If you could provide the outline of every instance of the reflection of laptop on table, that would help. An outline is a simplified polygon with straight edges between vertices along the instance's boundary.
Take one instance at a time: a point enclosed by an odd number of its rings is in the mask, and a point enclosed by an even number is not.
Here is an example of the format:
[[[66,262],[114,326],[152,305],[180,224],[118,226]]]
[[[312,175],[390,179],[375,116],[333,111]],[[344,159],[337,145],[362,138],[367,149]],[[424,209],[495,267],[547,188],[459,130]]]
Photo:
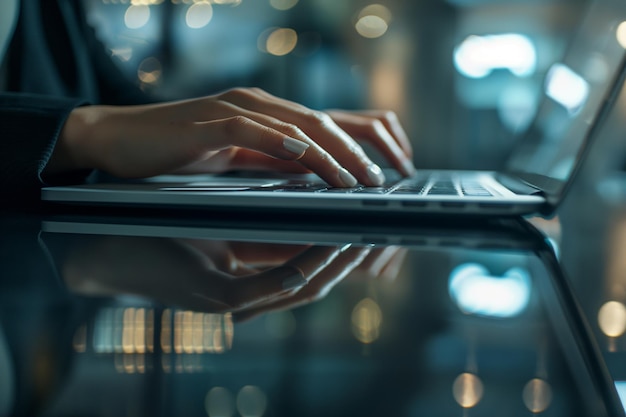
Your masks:
[[[624,416],[623,411],[610,376],[559,264],[545,238],[522,219],[501,218],[479,222],[466,222],[454,228],[449,221],[427,221],[396,229],[375,225],[365,234],[362,227],[326,225],[269,223],[259,222],[225,224],[217,220],[121,218],[58,216],[43,221],[41,237],[51,247],[69,242],[81,249],[78,265],[94,274],[79,274],[89,285],[75,285],[92,292],[101,287],[105,291],[131,289],[134,295],[163,296],[174,317],[189,314],[210,277],[206,271],[223,264],[229,269],[234,257],[223,263],[214,258],[188,257],[162,252],[166,241],[182,239],[233,244],[249,242],[289,253],[290,244],[318,247],[370,246],[380,250],[390,243],[408,250],[401,272],[394,282],[377,279],[363,282],[350,275],[342,283],[334,279],[332,260],[300,290],[288,293],[293,299],[312,287],[333,293],[288,315],[302,324],[296,335],[279,343],[265,332],[268,320],[234,324],[234,348],[215,359],[214,355],[198,353],[199,371],[241,387],[262,375],[275,415],[294,415],[290,407],[296,394],[299,415],[345,415],[346,402],[354,412],[366,397],[369,405],[360,415],[381,415],[368,409],[385,410],[396,415],[424,415],[426,410],[438,409],[443,415],[460,415],[459,405],[477,415],[492,415],[494,410],[530,414],[605,416]],[[353,330],[363,349],[351,338],[348,321],[341,319],[358,298],[367,295],[384,323],[374,339],[358,339],[363,335]],[[98,314],[90,334],[113,334],[111,307]],[[351,388],[340,392],[340,397],[319,402],[330,379]],[[264,297],[261,306],[244,304],[239,314],[261,311],[277,315],[268,306],[284,306]],[[153,364],[172,363],[183,355],[155,349]],[[189,270],[202,272],[196,286],[182,271],[197,258],[202,266]],[[243,275],[233,281],[239,294],[252,294]],[[159,291],[157,275],[165,275],[165,283],[177,283],[170,291]],[[105,358],[107,349],[94,349],[82,354]],[[477,383],[482,391],[472,402],[463,402],[472,392]],[[90,252],[97,267],[90,266],[83,248],[99,248]],[[285,391],[285,380],[295,386],[307,385],[308,389]],[[113,257],[100,251],[100,247],[115,248]],[[372,385],[377,387],[379,395],[367,395]],[[109,243],[104,246],[93,245],[100,238]],[[363,313],[363,319],[372,324],[371,315]],[[263,282],[272,282],[273,277],[266,274]],[[183,305],[171,306],[172,298]]]
[[[231,208],[301,210],[323,210],[361,212],[499,215],[516,215],[540,212],[546,214],[553,212],[578,169],[591,141],[597,134],[620,90],[624,75],[624,49],[617,38],[619,24],[626,20],[626,3],[611,0],[593,2],[563,61],[552,66],[546,77],[543,98],[534,121],[507,163],[504,172],[475,172],[435,171],[420,172],[413,178],[388,183],[383,187],[357,187],[349,189],[330,188],[320,180],[309,182],[313,175],[288,179],[238,176],[203,176],[196,179],[160,177],[138,183],[101,184],[43,188],[42,200],[73,204],[158,207],[165,208]]]

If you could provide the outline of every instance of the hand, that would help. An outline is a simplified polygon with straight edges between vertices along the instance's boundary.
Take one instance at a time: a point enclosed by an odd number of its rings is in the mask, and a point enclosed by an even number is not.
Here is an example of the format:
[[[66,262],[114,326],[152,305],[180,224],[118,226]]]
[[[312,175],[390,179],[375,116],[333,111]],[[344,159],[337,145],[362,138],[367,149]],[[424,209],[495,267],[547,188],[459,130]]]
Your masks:
[[[222,172],[235,169],[258,169],[294,172],[314,172],[331,185],[338,187],[350,187],[360,183],[371,186],[381,185],[385,179],[381,169],[373,163],[353,137],[369,142],[397,169],[404,175],[410,175],[414,170],[411,160],[412,152],[409,141],[393,112],[348,113],[339,111],[319,112],[277,97],[259,89],[237,88],[217,95],[182,101],[140,106],[89,106],[77,108],[70,114],[51,159],[44,173],[51,174],[80,169],[99,169],[122,178],[138,178],[170,173],[189,173]]]

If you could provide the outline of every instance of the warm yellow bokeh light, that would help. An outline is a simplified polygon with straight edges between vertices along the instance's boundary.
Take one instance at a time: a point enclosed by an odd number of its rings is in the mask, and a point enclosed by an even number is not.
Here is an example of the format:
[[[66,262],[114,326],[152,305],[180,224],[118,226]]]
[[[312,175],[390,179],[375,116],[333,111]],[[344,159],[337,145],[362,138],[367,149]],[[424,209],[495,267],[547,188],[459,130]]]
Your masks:
[[[598,313],[598,322],[601,329],[604,334],[610,337],[620,337],[626,330],[626,306],[620,302],[614,301],[609,301],[601,307]]]
[[[265,47],[266,51],[272,55],[281,56],[289,54],[296,46],[298,39],[297,33],[293,29],[287,28],[279,28],[270,33],[267,39]]]
[[[355,28],[360,35],[367,38],[377,38],[385,34],[392,19],[392,13],[388,8],[380,4],[372,4],[363,8],[359,13],[357,17],[357,21]]]
[[[162,67],[160,62],[154,57],[150,57],[143,60],[139,66],[138,71],[138,77],[141,82],[148,84],[153,84],[157,83],[160,79],[162,74]]]
[[[484,390],[482,381],[476,375],[469,373],[463,373],[456,378],[453,385],[453,394],[456,402],[463,408],[471,408],[477,405],[482,398]]]
[[[549,384],[545,381],[538,378],[534,378],[527,383],[523,391],[523,401],[528,410],[534,413],[542,413],[550,406],[552,399],[552,390]]]
[[[383,18],[373,15],[367,15],[360,18],[357,22],[355,26],[357,32],[362,36],[366,38],[377,38],[383,36],[386,32],[388,28],[388,25]]]
[[[203,1],[195,3],[188,8],[186,15],[186,23],[188,27],[194,29],[198,29],[206,26],[211,21],[213,14],[213,8],[211,4],[207,1]]]
[[[298,2],[298,0],[270,0],[270,5],[274,8],[278,10],[288,10],[294,7]]]
[[[370,298],[365,298],[358,303],[353,309],[351,317],[353,334],[361,343],[368,344],[373,342],[379,338],[382,321],[382,311],[376,302]]]
[[[148,23],[151,14],[149,6],[145,5],[130,5],[126,11],[124,17],[124,22],[126,26],[130,29],[138,29],[144,26]]]
[[[617,29],[616,33],[616,37],[619,44],[625,49],[626,49],[626,21],[625,21],[621,23],[620,23]]]

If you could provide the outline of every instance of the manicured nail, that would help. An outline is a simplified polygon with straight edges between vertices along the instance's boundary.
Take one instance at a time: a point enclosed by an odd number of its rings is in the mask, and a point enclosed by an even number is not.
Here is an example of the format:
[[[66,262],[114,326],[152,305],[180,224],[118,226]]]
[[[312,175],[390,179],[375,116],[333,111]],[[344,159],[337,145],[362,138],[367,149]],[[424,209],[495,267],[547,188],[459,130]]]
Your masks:
[[[290,290],[302,287],[309,282],[303,277],[302,273],[298,272],[293,275],[289,276],[282,281],[282,286],[283,290]]]
[[[299,140],[288,137],[283,139],[283,145],[285,149],[297,155],[301,155],[309,148],[309,144],[306,143]]]
[[[368,167],[367,173],[368,177],[373,184],[378,185],[382,185],[385,181],[385,176],[382,171],[380,167],[377,165],[373,164]]]
[[[344,168],[340,168],[339,173],[339,179],[348,187],[352,187],[356,186],[358,182],[355,177],[351,174],[345,169]]]
[[[408,159],[405,159],[402,163],[402,167],[404,174],[410,176],[416,173],[416,169],[412,161]]]

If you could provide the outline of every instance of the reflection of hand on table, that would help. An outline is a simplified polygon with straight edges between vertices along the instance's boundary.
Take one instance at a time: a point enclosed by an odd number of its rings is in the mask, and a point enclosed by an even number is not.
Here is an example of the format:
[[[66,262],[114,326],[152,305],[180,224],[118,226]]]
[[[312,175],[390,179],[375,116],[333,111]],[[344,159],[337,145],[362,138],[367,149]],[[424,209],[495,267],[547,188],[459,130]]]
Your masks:
[[[197,311],[220,313],[231,312],[238,318],[243,319],[274,310],[291,308],[312,302],[323,297],[337,284],[358,267],[361,275],[373,277],[390,277],[389,273],[397,273],[405,253],[397,248],[379,248],[347,246],[314,246],[211,241],[207,240],[106,236],[97,238],[89,237],[89,244],[75,246],[61,267],[62,275],[69,288],[78,293],[95,296],[135,295],[145,297],[167,305]]]

